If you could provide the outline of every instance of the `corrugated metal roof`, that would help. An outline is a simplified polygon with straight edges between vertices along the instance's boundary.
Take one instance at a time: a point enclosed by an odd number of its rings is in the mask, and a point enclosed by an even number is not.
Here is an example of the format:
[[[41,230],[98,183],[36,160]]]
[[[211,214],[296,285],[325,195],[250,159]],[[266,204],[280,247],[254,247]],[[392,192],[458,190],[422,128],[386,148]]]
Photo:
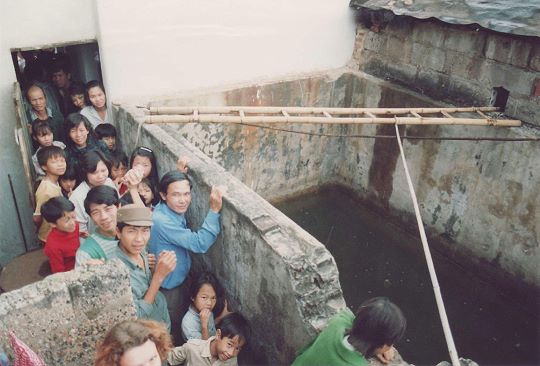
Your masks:
[[[478,24],[485,28],[504,33],[540,37],[540,0],[411,0],[351,0],[350,6],[354,8],[364,8],[374,10],[386,9],[397,15],[406,15],[421,19],[434,17],[447,23],[456,24]]]

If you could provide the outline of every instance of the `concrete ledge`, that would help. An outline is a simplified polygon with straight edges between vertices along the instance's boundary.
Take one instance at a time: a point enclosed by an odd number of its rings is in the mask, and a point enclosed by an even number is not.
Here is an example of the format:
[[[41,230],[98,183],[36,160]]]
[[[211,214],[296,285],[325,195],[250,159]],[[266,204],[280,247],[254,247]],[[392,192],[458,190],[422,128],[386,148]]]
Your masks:
[[[96,344],[101,341],[107,331],[117,322],[136,317],[129,280],[129,272],[121,262],[114,260],[104,266],[91,266],[78,270],[52,275],[38,282],[0,296],[0,346],[6,351],[12,349],[6,336],[8,331],[13,331],[18,337],[43,358],[49,366],[88,365],[93,364]]]

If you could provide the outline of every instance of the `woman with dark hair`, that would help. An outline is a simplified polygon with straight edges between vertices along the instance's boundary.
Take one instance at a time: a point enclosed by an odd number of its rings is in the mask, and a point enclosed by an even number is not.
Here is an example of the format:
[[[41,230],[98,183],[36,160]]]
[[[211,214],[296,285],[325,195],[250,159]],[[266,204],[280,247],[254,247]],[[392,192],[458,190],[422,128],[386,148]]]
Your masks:
[[[83,108],[80,113],[88,119],[94,128],[98,125],[104,123],[113,123],[112,111],[108,108],[105,90],[102,82],[97,80],[93,80],[86,83],[85,90],[86,100],[90,102],[90,105]]]
[[[159,183],[158,173],[158,169],[156,157],[153,151],[149,148],[142,146],[135,148],[130,158],[130,168],[139,167],[143,172],[143,178],[148,178],[152,186],[152,191],[157,192],[158,183]]]
[[[64,123],[66,138],[66,149],[67,163],[77,171],[79,171],[79,164],[84,154],[91,151],[101,151],[108,157],[109,152],[106,146],[103,142],[96,139],[91,123],[89,122],[87,118],[79,113],[72,113],[66,118]]]
[[[401,339],[406,329],[406,320],[400,309],[386,298],[382,297],[375,297],[361,304],[355,317],[348,308],[332,318],[325,329],[307,347],[303,349],[294,362],[292,366],[302,366],[331,365],[335,366],[350,365],[368,365],[368,358],[376,357],[381,363],[387,363],[393,359],[395,351],[393,345]]]
[[[117,324],[110,330],[103,341],[98,347],[94,366],[137,366],[141,365],[156,366],[160,366],[166,362],[168,353],[172,346],[171,338],[163,324],[148,320],[128,320]]]

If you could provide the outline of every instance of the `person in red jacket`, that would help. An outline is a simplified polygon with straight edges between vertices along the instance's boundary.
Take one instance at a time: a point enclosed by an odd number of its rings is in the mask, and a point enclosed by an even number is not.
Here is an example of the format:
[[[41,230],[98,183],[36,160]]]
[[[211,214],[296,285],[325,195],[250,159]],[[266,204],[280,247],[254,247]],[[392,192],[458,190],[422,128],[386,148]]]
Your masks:
[[[42,206],[41,211],[43,218],[51,224],[52,229],[47,238],[44,251],[49,259],[52,273],[65,272],[74,269],[75,263],[75,254],[80,245],[79,238],[79,225],[76,219],[75,208],[74,204],[63,196],[59,196],[50,199]]]

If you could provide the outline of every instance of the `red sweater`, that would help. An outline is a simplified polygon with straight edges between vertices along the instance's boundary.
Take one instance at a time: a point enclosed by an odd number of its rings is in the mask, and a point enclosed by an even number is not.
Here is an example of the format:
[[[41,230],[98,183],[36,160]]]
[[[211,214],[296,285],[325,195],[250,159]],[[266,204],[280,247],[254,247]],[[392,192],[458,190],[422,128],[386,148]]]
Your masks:
[[[45,245],[44,252],[49,258],[52,273],[65,272],[74,269],[75,263],[75,254],[80,245],[79,238],[79,223],[76,223],[76,228],[73,232],[69,233],[61,231],[54,227],[49,234]]]

